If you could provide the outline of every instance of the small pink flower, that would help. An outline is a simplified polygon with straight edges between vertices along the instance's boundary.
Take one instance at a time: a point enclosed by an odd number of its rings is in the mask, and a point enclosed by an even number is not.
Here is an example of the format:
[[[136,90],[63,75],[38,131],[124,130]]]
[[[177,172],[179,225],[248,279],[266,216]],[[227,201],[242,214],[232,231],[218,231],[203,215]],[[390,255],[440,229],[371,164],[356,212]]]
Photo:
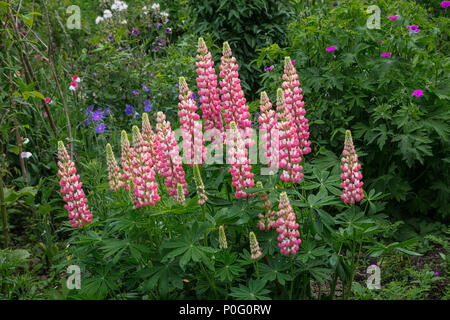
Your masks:
[[[77,82],[73,81],[69,87],[69,90],[74,91],[75,91],[78,85],[77,86]]]
[[[435,273],[432,275],[437,276],[440,274],[438,272],[433,272]]]
[[[274,66],[273,65],[264,69],[265,71],[269,71],[274,69]]]
[[[423,91],[421,90],[414,90],[412,94],[410,95],[412,96],[419,97],[423,95]]]
[[[49,117],[48,116],[47,112],[44,112],[43,117],[45,118]]]
[[[329,46],[331,47],[327,47],[326,50],[327,52],[331,52],[337,50],[337,47],[333,46]]]
[[[356,202],[361,201],[364,197],[362,186],[364,184],[362,180],[361,166],[358,161],[358,155],[356,154],[350,130],[346,130],[344,149],[342,153],[344,155],[341,159],[341,168],[343,172],[341,176],[342,181],[341,186],[343,190],[341,197],[345,203],[352,205]]]
[[[48,104],[52,101],[50,97],[46,97],[45,99],[45,103]]]
[[[391,55],[391,53],[389,52],[387,53],[383,53],[382,52],[381,57],[390,57]]]
[[[291,63],[293,66],[295,64],[295,60],[292,60]]]
[[[400,16],[396,15],[394,16],[388,16],[388,19],[393,20],[395,20]]]
[[[75,75],[72,77],[72,81],[75,82],[79,83],[81,81],[81,77],[80,79],[77,75]]]

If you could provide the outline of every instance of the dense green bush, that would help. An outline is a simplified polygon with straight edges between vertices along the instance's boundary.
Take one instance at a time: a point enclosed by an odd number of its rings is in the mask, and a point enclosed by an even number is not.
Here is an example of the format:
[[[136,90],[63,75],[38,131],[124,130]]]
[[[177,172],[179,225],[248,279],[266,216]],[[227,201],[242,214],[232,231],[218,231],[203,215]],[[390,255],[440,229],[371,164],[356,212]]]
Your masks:
[[[434,17],[419,5],[413,2],[397,1],[371,1],[371,5],[378,5],[381,10],[381,29],[368,29],[366,23],[370,15],[366,11],[367,5],[355,1],[341,1],[338,6],[297,7],[300,13],[290,26],[288,47],[282,49],[276,44],[261,50],[257,61],[259,66],[276,65],[275,69],[263,75],[264,87],[277,87],[281,85],[282,59],[284,55],[290,55],[298,71],[306,103],[307,114],[312,122],[311,133],[315,153],[321,153],[326,149],[337,151],[341,148],[338,138],[346,128],[351,128],[360,144],[361,153],[367,185],[381,192],[390,193],[393,205],[389,209],[392,213],[399,212],[419,213],[449,218],[450,206],[450,178],[449,173],[450,151],[449,69],[450,65],[448,40],[450,22],[437,2],[433,6],[440,10],[440,16]],[[406,25],[419,25],[420,33],[409,33]],[[423,97],[411,96],[415,90],[423,90]],[[326,47],[337,46],[335,51],[327,52]],[[388,16],[400,15],[396,20],[389,20]],[[382,57],[381,53],[391,53],[390,57]]]
[[[292,14],[292,8],[287,0],[257,0],[253,1],[237,0],[217,0],[198,1],[190,1],[193,21],[192,25],[194,34],[201,36],[209,32],[216,39],[219,49],[224,41],[228,41],[240,67],[241,78],[247,99],[252,100],[259,98],[255,93],[259,86],[259,79],[262,69],[251,63],[257,56],[257,49],[276,43],[282,46],[287,45],[287,24]],[[219,50],[218,56],[222,55]]]

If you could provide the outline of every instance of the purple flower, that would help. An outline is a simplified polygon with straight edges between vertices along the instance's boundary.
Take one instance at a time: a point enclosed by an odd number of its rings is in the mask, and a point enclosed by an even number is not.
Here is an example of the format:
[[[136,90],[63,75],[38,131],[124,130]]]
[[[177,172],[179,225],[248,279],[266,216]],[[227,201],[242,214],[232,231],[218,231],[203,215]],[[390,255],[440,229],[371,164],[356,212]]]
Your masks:
[[[135,96],[139,95],[139,90],[135,90],[131,91],[131,93]]]
[[[295,64],[295,60],[292,60],[291,63],[293,66]]]
[[[171,28],[167,27],[169,28],[166,28],[165,30],[167,34],[171,34],[171,30],[172,32]]]
[[[107,116],[107,115],[111,114],[111,109],[108,107],[107,109],[106,107],[103,113],[103,116]]]
[[[387,53],[383,53],[382,52],[381,57],[387,57],[391,56],[391,53],[389,52]]]
[[[141,35],[140,34],[140,33],[137,28],[133,27],[132,30],[131,34],[137,36]]]
[[[420,30],[418,26],[419,25],[407,25],[406,28],[408,28],[410,33],[418,33]]]
[[[98,133],[100,133],[104,131],[106,127],[105,124],[100,124],[96,126],[95,131]]]
[[[143,87],[144,91],[148,92],[151,90],[144,84],[142,84],[142,89]]]
[[[136,117],[139,117],[140,115],[137,111],[135,114]]]
[[[336,50],[338,48],[334,46],[329,46],[331,47],[327,47],[326,50],[327,52],[331,52]]]
[[[158,22],[158,23],[155,24],[155,28],[158,29],[159,29],[159,26],[160,28],[162,24]]]
[[[438,271],[434,272],[434,274],[432,275],[437,276],[440,274],[437,272]]]
[[[446,8],[450,7],[450,1],[444,1],[441,3],[441,7],[445,9]]]
[[[410,95],[412,96],[419,97],[423,95],[423,91],[421,90],[414,90],[412,94]]]
[[[409,29],[409,32],[412,33],[417,33],[421,30],[419,29]]]
[[[197,96],[195,92],[193,92],[191,98],[192,99],[195,101],[197,100]]]
[[[95,123],[95,121],[99,121],[101,120],[103,116],[103,112],[101,110],[97,110],[92,113],[92,119]]]
[[[134,108],[130,105],[126,105],[125,113],[128,115],[130,115],[134,112]]]
[[[394,16],[388,16],[388,19],[393,20],[395,20],[400,16],[396,15]]]
[[[273,65],[264,69],[265,71],[269,71],[274,69],[274,66]]]

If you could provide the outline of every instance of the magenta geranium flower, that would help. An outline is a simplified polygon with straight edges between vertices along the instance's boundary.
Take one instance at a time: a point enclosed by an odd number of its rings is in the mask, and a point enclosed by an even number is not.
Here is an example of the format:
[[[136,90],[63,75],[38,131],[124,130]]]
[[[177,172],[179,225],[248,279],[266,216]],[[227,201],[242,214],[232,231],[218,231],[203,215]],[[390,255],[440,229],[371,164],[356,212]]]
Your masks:
[[[388,52],[389,53],[381,53],[381,57],[387,57],[391,56],[392,53]]]
[[[338,48],[334,46],[329,46],[331,47],[327,47],[326,50],[327,52],[331,52],[336,50]]]
[[[447,8],[450,7],[450,1],[444,1],[441,3],[441,7],[443,8]]]
[[[423,91],[421,90],[414,90],[411,96],[419,97],[423,95]]]
[[[395,20],[400,16],[396,15],[394,16],[388,16],[388,19],[393,20]]]
[[[265,68],[265,71],[269,71],[274,69],[274,68],[273,64],[272,66]]]

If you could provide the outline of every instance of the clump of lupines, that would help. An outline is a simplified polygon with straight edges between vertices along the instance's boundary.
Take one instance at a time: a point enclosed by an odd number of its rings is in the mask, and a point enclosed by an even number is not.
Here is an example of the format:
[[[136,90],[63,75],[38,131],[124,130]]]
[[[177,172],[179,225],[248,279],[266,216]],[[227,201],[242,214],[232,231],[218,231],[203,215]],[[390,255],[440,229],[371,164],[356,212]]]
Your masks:
[[[250,243],[251,259],[254,260],[258,259],[262,254],[261,250],[260,249],[259,244],[254,233],[255,232],[250,232],[249,235]]]
[[[259,128],[263,133],[262,137],[263,145],[268,163],[268,167],[274,168],[278,168],[278,149],[279,139],[277,125],[277,119],[276,115],[275,110],[272,109],[272,105],[266,91],[261,92],[260,105],[260,110],[261,112],[259,118],[260,127]]]
[[[199,167],[196,163],[193,166],[193,174],[196,186],[198,199],[198,204],[201,205],[205,204],[208,199],[207,195],[206,194],[205,189],[201,175]]]
[[[303,168],[300,164],[301,162],[301,153],[299,145],[299,141],[296,128],[293,122],[292,116],[286,105],[282,89],[280,87],[277,92],[277,125],[279,137],[279,167],[284,169],[280,177],[282,181],[297,183],[304,176],[301,172]]]
[[[137,126],[132,126],[133,144],[133,149],[131,162],[132,168],[132,177],[134,185],[134,192],[137,201],[135,203],[136,207],[139,208],[150,205],[153,205],[160,200],[157,190],[158,185],[155,181],[155,174],[151,157],[147,143],[143,139]]]
[[[361,166],[358,161],[358,157],[355,151],[354,145],[352,140],[352,136],[350,130],[346,131],[343,153],[342,151],[343,156],[341,159],[341,168],[343,172],[341,176],[342,181],[341,186],[343,189],[343,193],[341,196],[345,203],[352,204],[361,201],[364,197],[363,191],[361,187],[363,186],[362,178],[362,174],[360,171]]]
[[[299,226],[296,222],[296,217],[286,192],[280,193],[279,206],[279,211],[277,212],[278,218],[276,224],[278,235],[279,247],[281,253],[287,255],[291,254],[295,255],[297,251],[301,242],[298,229]]]
[[[231,127],[226,136],[226,140],[228,157],[228,162],[230,165],[230,171],[232,178],[232,185],[236,188],[235,197],[238,198],[245,198],[249,195],[245,192],[241,190],[253,187],[254,185],[253,173],[251,171],[250,159],[248,157],[248,153],[243,138],[242,138],[235,122],[233,120],[230,124]]]
[[[296,126],[300,149],[302,155],[308,154],[311,152],[309,136],[309,127],[307,118],[305,116],[306,111],[303,106],[304,104],[302,92],[302,88],[299,87],[298,75],[294,66],[291,62],[290,57],[285,57],[283,80],[286,80],[282,83],[282,87],[284,90],[284,94],[286,106],[290,113],[291,113],[294,124]]]
[[[275,227],[276,219],[276,212],[271,209],[272,207],[272,202],[270,201],[266,192],[259,192],[258,194],[260,199],[262,203],[262,207],[264,211],[264,215],[259,213],[258,218],[259,216],[258,227],[262,230],[270,230],[270,229]],[[263,188],[262,182],[258,181],[255,185],[259,188]]]
[[[157,123],[156,128],[160,144],[160,151],[159,155],[160,163],[158,168],[158,172],[161,176],[165,177],[164,181],[168,192],[176,202],[177,200],[177,186],[179,182],[182,185],[184,190],[184,194],[187,196],[188,192],[186,188],[187,184],[186,184],[184,171],[182,167],[182,163],[174,133],[171,128],[170,122],[166,121],[165,113],[159,112],[157,114]]]
[[[231,122],[235,122],[240,131],[243,131],[242,135],[246,146],[248,146],[253,142],[250,138],[251,134],[251,122],[249,119],[250,115],[246,101],[243,90],[241,88],[238,70],[238,66],[236,63],[236,58],[232,56],[232,52],[228,42],[224,42],[223,47],[223,55],[221,59],[220,72],[220,77],[224,80],[220,81],[221,91],[220,89],[223,111],[223,117],[226,124],[226,129],[230,128]]]
[[[225,227],[221,226],[219,228],[219,248],[222,249],[226,249],[228,248],[227,241],[225,233],[224,228]]]
[[[64,206],[68,211],[68,215],[71,223],[74,228],[82,227],[87,224],[91,223],[92,216],[87,203],[87,199],[82,188],[82,183],[79,181],[80,177],[77,173],[75,165],[67,151],[62,141],[58,141],[58,158],[59,160],[57,164],[59,168],[58,175],[60,178],[60,192],[64,195],[63,199],[68,203]]]
[[[204,144],[202,129],[202,124],[199,120],[199,116],[196,112],[197,107],[194,99],[192,99],[192,93],[189,89],[184,77],[180,77],[179,80],[179,101],[178,105],[180,109],[178,113],[181,125],[180,128],[181,129],[183,138],[184,154],[189,165],[193,165],[194,163],[203,164],[206,160],[206,151]]]
[[[132,166],[131,162],[132,158],[132,153],[133,151],[128,138],[126,131],[122,130],[121,135],[121,164],[123,169],[122,180],[125,181],[129,181],[132,177]],[[129,190],[129,185],[127,184],[123,184],[126,188],[126,190]]]
[[[142,118],[142,137],[147,144],[149,148],[149,152],[155,169],[158,168],[160,162],[159,157],[160,145],[158,137],[156,133],[154,133],[151,127],[147,113],[143,113]]]
[[[108,176],[110,188],[113,192],[119,189],[124,186],[124,183],[121,178],[122,178],[121,173],[120,167],[118,165],[113,152],[111,145],[108,143],[106,146],[106,156],[108,171]]]
[[[211,54],[208,49],[202,37],[198,39],[198,53],[196,57],[197,61],[196,64],[198,77],[196,79],[199,91],[202,113],[202,118],[205,120],[204,125],[205,131],[208,131],[216,129],[218,134],[223,134],[224,130],[221,112],[221,104],[219,96],[219,90],[217,87],[217,77],[215,73],[214,64]]]

